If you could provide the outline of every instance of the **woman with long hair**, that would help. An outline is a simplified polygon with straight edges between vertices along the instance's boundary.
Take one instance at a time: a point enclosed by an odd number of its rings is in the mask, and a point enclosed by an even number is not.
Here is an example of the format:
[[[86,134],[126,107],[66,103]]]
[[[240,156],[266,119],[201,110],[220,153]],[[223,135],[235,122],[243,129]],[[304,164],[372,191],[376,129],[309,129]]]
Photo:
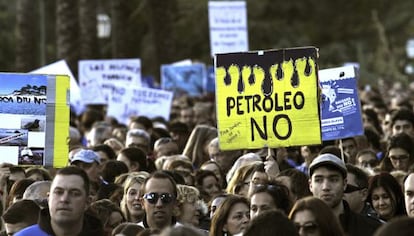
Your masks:
[[[144,211],[141,204],[139,196],[139,191],[142,184],[144,183],[146,176],[136,173],[132,172],[125,181],[123,195],[120,206],[123,213],[126,218],[127,222],[131,222],[136,223],[142,221],[144,215]]]
[[[341,226],[337,218],[334,214],[329,206],[322,200],[313,196],[309,196],[298,200],[294,205],[289,215],[289,219],[293,221],[295,225],[298,230],[300,236],[310,235],[319,236],[343,236],[345,235]]]
[[[210,236],[229,236],[239,234],[243,232],[247,227],[250,220],[249,213],[249,203],[246,198],[234,195],[228,195],[227,197],[220,206],[215,213],[212,219],[211,223],[210,232]]]
[[[382,220],[387,221],[397,216],[405,215],[404,198],[403,193],[399,184],[397,180],[390,174],[385,172],[374,176],[370,180],[368,190],[368,195],[367,200],[378,214]]]

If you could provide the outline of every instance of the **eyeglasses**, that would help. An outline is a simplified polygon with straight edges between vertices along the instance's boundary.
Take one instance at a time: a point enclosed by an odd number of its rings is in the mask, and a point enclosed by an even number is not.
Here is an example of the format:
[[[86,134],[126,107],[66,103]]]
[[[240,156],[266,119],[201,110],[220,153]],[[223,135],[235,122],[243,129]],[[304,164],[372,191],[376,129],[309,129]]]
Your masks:
[[[150,204],[156,204],[158,201],[158,199],[161,199],[162,204],[168,204],[175,200],[175,196],[169,193],[160,193],[150,192],[152,193],[148,193],[144,194],[143,198],[147,200]]]
[[[350,193],[358,191],[365,189],[364,187],[356,186],[348,184],[347,185],[347,186],[344,192],[345,193]]]
[[[362,167],[369,167],[367,166],[373,167],[377,165],[378,164],[377,160],[376,160],[372,159],[374,160],[365,161],[361,161],[360,164]]]
[[[295,224],[295,226],[298,232],[302,229],[303,229],[304,233],[308,234],[312,234],[316,232],[318,230],[318,226],[317,224],[312,222],[309,222],[302,225],[298,224]]]
[[[396,161],[400,161],[405,160],[409,158],[409,155],[405,154],[403,155],[393,155],[389,156],[390,159]]]

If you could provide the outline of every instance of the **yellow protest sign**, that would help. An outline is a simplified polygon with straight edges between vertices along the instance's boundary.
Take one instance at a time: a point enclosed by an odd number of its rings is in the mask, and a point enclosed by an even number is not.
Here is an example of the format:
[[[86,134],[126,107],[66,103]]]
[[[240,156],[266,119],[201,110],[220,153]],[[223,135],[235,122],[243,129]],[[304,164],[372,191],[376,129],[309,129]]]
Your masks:
[[[321,133],[319,108],[317,69],[317,49],[313,47],[299,48],[239,53],[217,54],[215,58],[216,93],[217,119],[218,123],[220,150],[249,149],[268,147],[280,147],[315,144],[321,144]]]

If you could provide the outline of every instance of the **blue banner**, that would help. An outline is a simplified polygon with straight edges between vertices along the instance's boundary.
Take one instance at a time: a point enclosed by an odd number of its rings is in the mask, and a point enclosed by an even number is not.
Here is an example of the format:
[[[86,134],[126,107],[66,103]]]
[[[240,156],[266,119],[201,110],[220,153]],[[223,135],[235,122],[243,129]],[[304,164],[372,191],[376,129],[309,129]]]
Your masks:
[[[322,141],[340,139],[361,135],[364,133],[361,113],[360,102],[358,95],[357,79],[358,78],[355,67],[351,66],[342,67],[322,70],[319,71],[319,78],[322,91],[321,113],[322,113],[321,119],[322,137]]]

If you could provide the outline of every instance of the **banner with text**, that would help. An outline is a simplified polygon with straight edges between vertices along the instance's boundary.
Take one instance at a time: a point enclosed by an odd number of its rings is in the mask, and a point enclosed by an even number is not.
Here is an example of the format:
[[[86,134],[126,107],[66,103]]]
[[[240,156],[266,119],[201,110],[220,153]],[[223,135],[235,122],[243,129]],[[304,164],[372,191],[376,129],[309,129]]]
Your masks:
[[[361,114],[360,101],[358,95],[357,79],[358,79],[355,67],[351,66],[345,66],[347,67],[342,67],[320,70],[319,73],[319,79],[322,90],[322,99],[321,110],[322,116],[321,120],[322,132],[322,140],[330,140],[341,139],[354,136],[363,135],[364,131]]]
[[[141,64],[140,59],[121,59],[99,60],[80,60],[79,63],[78,75],[82,98],[85,104],[108,104],[109,97],[113,91],[128,87],[133,88],[141,87]]]
[[[171,105],[173,97],[173,93],[169,91],[147,88],[124,88],[120,90],[114,90],[110,97],[107,113],[108,117],[109,116],[115,117],[120,123],[127,124],[129,117],[134,116],[138,116],[142,115],[150,118],[161,117],[168,121],[169,120]]]
[[[213,56],[218,53],[241,52],[249,51],[248,40],[246,1],[209,1],[208,5],[209,9],[210,44],[211,54]]]
[[[174,92],[174,97],[179,97],[183,95],[198,96],[202,95],[204,92],[204,86],[206,83],[205,81],[207,78],[205,65],[201,63],[195,63],[190,65],[173,65],[175,64],[161,66],[161,87],[162,89]]]
[[[67,165],[68,146],[67,141],[69,137],[69,76],[54,76],[31,74],[22,74],[0,73],[0,81],[2,85],[0,89],[0,162],[6,162],[18,165],[38,165],[60,167]]]
[[[312,47],[298,48],[241,53],[217,54],[215,58],[217,115],[220,145],[220,150],[245,149],[250,149],[266,147],[277,147],[316,144],[321,144],[321,138],[318,94],[317,69],[317,49]]]

